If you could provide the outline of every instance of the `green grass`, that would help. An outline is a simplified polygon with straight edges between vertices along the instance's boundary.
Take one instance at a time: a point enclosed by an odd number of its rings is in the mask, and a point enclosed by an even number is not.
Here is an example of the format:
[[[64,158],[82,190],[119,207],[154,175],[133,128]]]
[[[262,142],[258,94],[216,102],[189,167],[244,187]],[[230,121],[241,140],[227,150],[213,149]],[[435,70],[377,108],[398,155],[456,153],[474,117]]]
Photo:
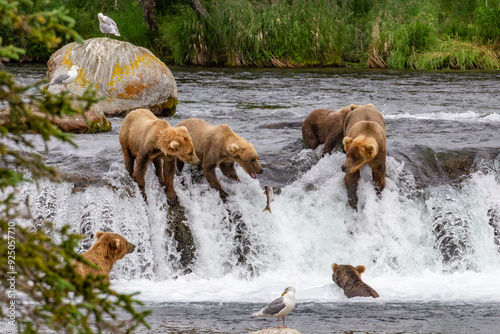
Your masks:
[[[158,33],[151,33],[143,21],[139,0],[104,1],[84,0],[52,0],[50,8],[67,7],[69,16],[75,18],[75,28],[85,39],[104,36],[99,29],[97,13],[102,12],[116,21],[122,37],[110,36],[149,49],[167,63],[203,65],[283,67],[332,66],[382,67],[401,69],[440,68],[497,69],[500,52],[500,0],[218,0],[204,1],[210,14],[208,20],[199,20],[191,8],[182,0],[170,0],[158,4],[156,13],[159,29]],[[0,32],[4,41],[27,48],[27,56],[46,61],[54,50],[48,50],[32,44],[22,44],[21,40],[11,38],[12,34],[4,27]]]
[[[413,59],[413,67],[417,69],[454,69],[463,70],[486,69],[500,69],[500,60],[497,54],[491,48],[474,44],[475,43],[462,42],[454,40],[449,40],[440,44],[437,50],[421,53]]]
[[[347,38],[344,27],[346,19],[341,13],[343,9],[334,1],[323,0],[314,2],[297,1],[262,4],[241,0],[216,1],[212,8],[210,18],[201,24],[190,10],[180,12],[178,17],[161,22],[159,42],[176,63],[192,63],[202,65],[212,64],[236,66],[306,66],[323,64],[330,65],[339,65],[342,61],[342,54]]]

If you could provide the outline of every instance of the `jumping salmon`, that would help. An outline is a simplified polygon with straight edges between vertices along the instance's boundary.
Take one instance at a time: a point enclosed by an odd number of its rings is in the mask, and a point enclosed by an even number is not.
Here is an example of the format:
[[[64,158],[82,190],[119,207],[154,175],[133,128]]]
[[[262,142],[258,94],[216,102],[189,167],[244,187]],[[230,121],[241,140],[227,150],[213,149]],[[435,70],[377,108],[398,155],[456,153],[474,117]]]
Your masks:
[[[267,198],[267,204],[264,210],[262,211],[268,211],[271,213],[270,203],[274,200],[273,195],[273,190],[271,186],[265,186],[264,194],[266,194]]]

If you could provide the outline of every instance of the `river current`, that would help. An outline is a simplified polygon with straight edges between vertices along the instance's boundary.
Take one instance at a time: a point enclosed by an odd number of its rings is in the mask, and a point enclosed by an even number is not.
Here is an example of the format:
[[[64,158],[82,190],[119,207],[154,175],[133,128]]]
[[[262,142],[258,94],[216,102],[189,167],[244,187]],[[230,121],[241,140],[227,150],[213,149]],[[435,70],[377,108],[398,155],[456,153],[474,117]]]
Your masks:
[[[51,220],[58,226],[66,224],[90,238],[82,242],[81,251],[88,249],[97,230],[118,232],[137,246],[136,251],[115,264],[111,277],[113,288],[124,293],[141,292],[136,297],[154,311],[149,319],[153,333],[244,333],[276,325],[276,318],[254,319],[250,314],[274,299],[289,285],[296,287],[297,307],[287,318],[287,325],[305,333],[500,333],[500,112],[499,72],[465,72],[381,71],[338,69],[246,69],[171,67],[180,96],[176,115],[166,119],[173,125],[189,117],[201,118],[212,124],[227,124],[256,147],[264,172],[255,181],[237,167],[241,182],[236,183],[217,173],[223,188],[231,195],[224,203],[194,168],[187,168],[175,178],[174,186],[185,211],[185,224],[192,236],[192,256],[187,264],[169,226],[173,218],[151,164],[146,175],[146,191],[149,201],[145,202],[124,168],[118,136],[123,117],[110,118],[114,130],[108,133],[74,136],[78,148],[51,141],[45,161],[59,167],[66,179],[64,183],[25,184],[19,188],[18,199],[27,199],[34,217]],[[347,204],[341,168],[345,156],[339,149],[321,159],[321,149],[307,149],[301,139],[300,122],[315,108],[337,109],[352,104],[374,104],[386,120],[388,153],[386,187],[379,199],[374,191],[369,169],[363,169],[359,187],[359,211],[353,211]],[[378,292],[381,298],[347,298],[331,278],[331,263],[365,265],[363,280]],[[29,83],[44,77],[46,69],[40,65],[8,66],[20,82]],[[263,211],[266,204],[264,185],[274,186],[275,194],[271,214]]]

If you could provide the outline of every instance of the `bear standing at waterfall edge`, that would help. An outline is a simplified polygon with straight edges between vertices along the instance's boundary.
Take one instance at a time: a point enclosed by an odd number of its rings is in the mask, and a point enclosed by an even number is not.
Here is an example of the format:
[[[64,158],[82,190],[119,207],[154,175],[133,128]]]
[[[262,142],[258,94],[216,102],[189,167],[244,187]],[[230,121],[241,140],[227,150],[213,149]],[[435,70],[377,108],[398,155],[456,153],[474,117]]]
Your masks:
[[[357,193],[357,189],[360,176],[360,168],[367,163],[371,167],[373,181],[378,195],[380,195],[385,186],[386,156],[386,135],[385,122],[381,113],[372,106],[367,105],[354,109],[346,118],[344,124],[344,136],[343,143],[346,159],[342,167],[342,171],[345,172],[344,182],[347,190],[348,200],[351,207],[357,209],[358,198]]]
[[[126,169],[138,184],[145,198],[145,175],[148,163],[153,161],[160,182],[164,182],[168,203],[172,205],[176,205],[178,200],[173,186],[173,182],[175,173],[176,159],[196,165],[200,162],[194,151],[193,143],[189,134],[185,127],[171,127],[166,120],[157,118],[149,109],[137,109],[130,112],[125,118],[120,129],[119,138],[123,153],[124,161]]]
[[[337,111],[325,109],[317,109],[311,112],[306,118],[301,125],[302,133],[302,137],[306,144],[312,149],[316,149],[320,144],[324,144],[323,156],[326,154],[331,153],[335,146],[341,143],[344,133],[344,123],[346,118],[351,111],[359,107],[359,106],[352,104],[348,107],[341,108]],[[374,107],[371,104],[369,106]]]
[[[227,194],[222,188],[216,176],[215,167],[219,167],[224,176],[239,181],[234,164],[236,162],[243,168],[248,175],[255,179],[257,175],[262,173],[263,169],[259,162],[259,158],[257,153],[252,144],[248,142],[233,131],[230,126],[225,124],[214,126],[200,119],[192,118],[181,121],[175,127],[185,126],[188,130],[192,138],[196,153],[201,162],[201,168],[205,177],[212,188],[218,190],[221,198],[225,198]],[[184,164],[182,161],[178,161],[178,170],[182,171]]]

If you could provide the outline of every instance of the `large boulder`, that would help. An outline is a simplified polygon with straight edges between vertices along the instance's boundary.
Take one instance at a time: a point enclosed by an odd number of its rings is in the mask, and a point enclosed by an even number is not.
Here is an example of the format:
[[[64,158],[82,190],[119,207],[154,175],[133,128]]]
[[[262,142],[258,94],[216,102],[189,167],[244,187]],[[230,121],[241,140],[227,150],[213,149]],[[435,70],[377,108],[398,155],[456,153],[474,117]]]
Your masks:
[[[68,85],[68,92],[80,95],[93,83],[98,92],[98,96],[105,98],[98,103],[102,111],[107,115],[120,115],[137,108],[146,108],[161,116],[169,116],[175,113],[177,102],[177,87],[173,76],[169,68],[148,50],[130,43],[108,38],[95,38],[87,40],[82,44],[74,42],[66,45],[54,53],[48,61],[48,76],[50,80],[55,76],[66,73],[74,64],[82,69],[74,82]],[[47,89],[53,93],[57,93],[64,89],[64,85],[52,85]]]

